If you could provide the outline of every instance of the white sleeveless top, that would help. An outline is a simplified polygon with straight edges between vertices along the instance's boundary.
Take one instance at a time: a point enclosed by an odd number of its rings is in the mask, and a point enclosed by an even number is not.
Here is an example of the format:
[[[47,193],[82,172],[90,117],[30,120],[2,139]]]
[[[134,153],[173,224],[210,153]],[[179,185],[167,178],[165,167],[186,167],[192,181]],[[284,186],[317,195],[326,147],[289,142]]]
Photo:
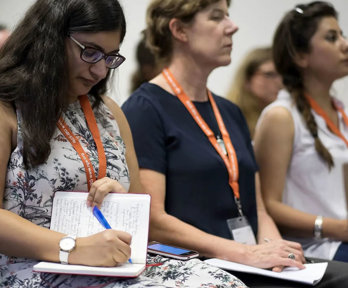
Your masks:
[[[345,187],[344,165],[348,165],[348,150],[344,141],[329,130],[324,119],[312,110],[316,122],[318,127],[318,135],[324,145],[332,155],[334,163],[334,167],[329,170],[327,164],[321,158],[315,149],[314,140],[306,126],[304,121],[291,96],[287,91],[283,90],[278,93],[277,100],[265,108],[260,117],[259,124],[266,112],[274,107],[284,107],[291,113],[294,124],[294,136],[293,149],[287,173],[285,187],[283,193],[283,203],[302,211],[316,215],[339,219],[347,219],[347,205]],[[287,238],[290,240],[296,241],[301,243],[307,257],[314,257],[332,260],[341,242],[328,239],[317,240],[313,238]],[[348,129],[343,120],[342,116],[339,112],[339,128],[342,134],[348,139]]]

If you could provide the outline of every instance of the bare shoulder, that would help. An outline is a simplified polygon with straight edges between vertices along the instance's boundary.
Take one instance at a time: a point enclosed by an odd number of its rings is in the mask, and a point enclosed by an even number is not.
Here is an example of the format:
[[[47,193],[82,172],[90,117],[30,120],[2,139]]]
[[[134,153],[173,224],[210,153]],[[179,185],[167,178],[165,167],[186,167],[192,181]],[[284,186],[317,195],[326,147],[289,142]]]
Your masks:
[[[128,129],[128,123],[124,114],[122,110],[118,104],[111,98],[109,96],[104,95],[102,98],[104,103],[109,109],[113,115],[120,129],[121,134],[125,132],[123,131],[126,129]]]
[[[277,106],[279,107],[273,107],[266,112],[263,116],[257,128],[257,130],[261,131],[265,130],[269,130],[274,132],[279,131],[289,132],[293,132],[294,125],[292,116],[289,110],[284,107],[283,107]]]
[[[121,108],[120,107],[111,97],[107,96],[104,95],[102,98],[104,102],[104,103],[109,109],[111,111],[117,122],[125,120],[124,119],[124,114]]]
[[[290,148],[292,145],[294,137],[294,124],[292,116],[289,110],[283,107],[273,107],[265,113],[260,121],[257,126],[254,137],[254,148],[257,152],[261,147],[265,148],[269,146],[275,148],[278,144],[284,148],[285,146]]]

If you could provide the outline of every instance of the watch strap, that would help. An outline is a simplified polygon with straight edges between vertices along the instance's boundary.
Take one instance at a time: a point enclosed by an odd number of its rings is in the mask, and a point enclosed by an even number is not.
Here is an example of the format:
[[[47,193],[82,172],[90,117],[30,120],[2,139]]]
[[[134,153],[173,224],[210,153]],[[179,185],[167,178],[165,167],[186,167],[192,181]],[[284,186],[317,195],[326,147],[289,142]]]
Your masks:
[[[68,264],[68,259],[70,252],[65,251],[61,250],[59,252],[59,257],[61,264]]]

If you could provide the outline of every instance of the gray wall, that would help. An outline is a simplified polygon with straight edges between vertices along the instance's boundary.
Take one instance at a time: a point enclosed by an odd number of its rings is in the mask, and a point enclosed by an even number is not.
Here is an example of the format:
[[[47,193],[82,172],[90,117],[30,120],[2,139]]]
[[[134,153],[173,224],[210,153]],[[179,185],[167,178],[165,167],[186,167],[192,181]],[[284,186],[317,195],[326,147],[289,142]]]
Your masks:
[[[233,38],[233,42],[232,63],[228,66],[216,69],[210,77],[208,85],[211,90],[223,96],[227,93],[237,67],[240,61],[247,51],[255,47],[262,45],[270,45],[271,43],[274,30],[280,19],[286,11],[293,8],[296,4],[311,2],[307,0],[232,0],[232,4],[230,8],[230,13],[231,17],[240,28]],[[135,48],[140,35],[140,31],[145,27],[145,14],[146,8],[150,0],[120,0],[124,8],[127,20],[127,34],[124,42],[121,48],[121,53],[125,55],[127,60],[119,69],[116,76],[116,81],[110,95],[120,104],[129,96],[129,88],[130,76],[136,67],[135,58]],[[3,22],[11,27],[15,26],[18,20],[22,17],[26,10],[35,0],[0,0],[0,22]],[[332,0],[330,1],[340,13],[340,24],[343,31],[348,34],[348,0]],[[341,99],[348,105],[348,77],[337,81],[334,86],[337,96]]]

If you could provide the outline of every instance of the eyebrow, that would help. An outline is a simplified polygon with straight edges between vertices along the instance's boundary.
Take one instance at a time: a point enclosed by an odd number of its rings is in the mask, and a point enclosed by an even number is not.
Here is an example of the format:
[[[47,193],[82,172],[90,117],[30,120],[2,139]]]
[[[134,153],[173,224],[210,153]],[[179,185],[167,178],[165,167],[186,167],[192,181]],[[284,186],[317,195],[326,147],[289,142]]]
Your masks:
[[[83,42],[86,47],[98,49],[99,50],[106,54],[106,55],[115,53],[119,53],[120,49],[116,49],[112,51],[111,51],[108,53],[105,52],[104,48],[92,42],[84,41],[80,41]]]
[[[223,13],[225,15],[229,16],[229,12],[227,10],[227,14],[223,9],[218,8],[214,8],[211,12],[212,13],[216,12]]]

